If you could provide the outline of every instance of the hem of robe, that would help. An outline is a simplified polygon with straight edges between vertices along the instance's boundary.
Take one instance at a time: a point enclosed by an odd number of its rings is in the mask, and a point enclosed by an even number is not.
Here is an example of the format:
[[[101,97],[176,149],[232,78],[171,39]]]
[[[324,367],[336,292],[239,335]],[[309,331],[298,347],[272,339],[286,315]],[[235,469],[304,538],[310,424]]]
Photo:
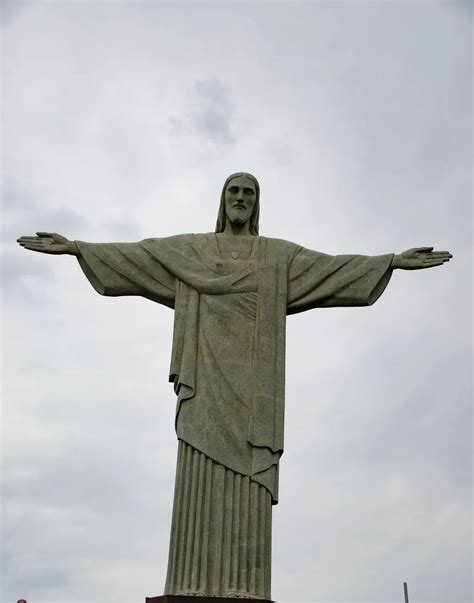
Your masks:
[[[245,472],[237,470],[228,463],[224,462],[215,455],[208,453],[203,446],[194,444],[191,439],[177,434],[178,443],[181,441],[194,449],[216,463],[238,475],[245,477],[265,488],[271,496],[273,506],[278,504],[279,476],[279,461],[271,465],[266,469],[254,474],[245,473]]]
[[[169,595],[250,598],[271,600],[271,558],[272,514],[271,495],[264,487],[214,461],[185,442],[179,441],[167,576],[164,592]]]
[[[106,293],[106,288],[100,280],[92,269],[90,264],[84,256],[84,252],[82,246],[82,241],[75,241],[75,243],[78,248],[80,253],[81,254],[77,256],[77,260],[83,272],[96,292],[104,296]]]
[[[368,301],[367,305],[370,306],[374,304],[380,297],[384,291],[390,281],[393,274],[393,270],[391,266],[393,260],[394,254],[387,254],[388,264],[386,271],[381,277],[371,293],[368,297]]]

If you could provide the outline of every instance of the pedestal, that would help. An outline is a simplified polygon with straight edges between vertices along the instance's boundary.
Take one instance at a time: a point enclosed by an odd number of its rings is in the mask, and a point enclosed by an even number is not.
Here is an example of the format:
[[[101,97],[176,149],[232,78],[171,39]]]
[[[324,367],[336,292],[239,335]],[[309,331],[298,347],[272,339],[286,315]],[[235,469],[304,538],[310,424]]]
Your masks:
[[[243,603],[274,603],[273,601],[260,599],[244,598],[235,597],[235,598],[193,596],[175,595],[161,595],[163,596],[150,597],[146,597],[145,603],[235,603],[240,600]]]

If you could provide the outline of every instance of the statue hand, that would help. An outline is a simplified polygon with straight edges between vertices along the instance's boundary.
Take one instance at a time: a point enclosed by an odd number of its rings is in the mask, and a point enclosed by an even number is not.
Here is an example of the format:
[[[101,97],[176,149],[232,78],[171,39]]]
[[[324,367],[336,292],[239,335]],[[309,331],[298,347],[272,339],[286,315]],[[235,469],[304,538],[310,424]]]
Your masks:
[[[37,236],[23,236],[17,239],[17,242],[24,248],[42,253],[53,254],[61,254],[78,255],[79,253],[76,245],[74,241],[70,241],[65,237],[57,233],[37,232]]]
[[[392,268],[398,268],[408,270],[412,270],[428,268],[441,265],[449,261],[452,256],[448,251],[433,251],[433,247],[422,247],[420,248],[413,248],[405,251],[398,255],[395,255],[392,261]]]

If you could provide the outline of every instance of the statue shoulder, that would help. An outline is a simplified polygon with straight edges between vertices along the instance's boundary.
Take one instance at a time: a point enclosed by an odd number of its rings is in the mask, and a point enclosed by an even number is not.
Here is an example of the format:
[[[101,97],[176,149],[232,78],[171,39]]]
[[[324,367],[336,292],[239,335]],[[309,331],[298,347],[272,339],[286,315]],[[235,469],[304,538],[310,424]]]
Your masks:
[[[193,242],[196,235],[192,234],[180,234],[167,237],[162,237],[158,238],[156,237],[143,239],[140,243],[144,246],[148,248],[157,247],[161,246],[166,245],[173,247],[177,249],[182,248],[188,246]]]
[[[261,237],[262,240],[266,241],[267,248],[271,253],[286,254],[290,260],[295,254],[300,248],[300,246],[290,241],[282,239],[265,237]]]

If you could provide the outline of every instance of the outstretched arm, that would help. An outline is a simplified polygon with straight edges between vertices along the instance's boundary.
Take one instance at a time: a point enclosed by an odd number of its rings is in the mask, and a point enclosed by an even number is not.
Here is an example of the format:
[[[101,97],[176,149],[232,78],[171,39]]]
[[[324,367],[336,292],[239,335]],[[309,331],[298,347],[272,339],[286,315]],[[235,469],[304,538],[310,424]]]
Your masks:
[[[295,313],[318,307],[353,306],[372,305],[383,292],[389,281],[394,269],[416,270],[441,265],[449,260],[453,256],[447,251],[433,251],[432,247],[412,248],[398,255],[389,254],[380,256],[342,255],[333,256],[298,247],[289,265],[288,282],[288,314]]]
[[[413,270],[429,268],[441,265],[447,262],[453,257],[448,251],[434,251],[432,247],[421,247],[419,248],[412,248],[398,255],[394,255],[391,266],[392,269],[396,269]]]
[[[79,251],[75,242],[69,240],[65,237],[57,233],[37,232],[35,236],[22,236],[17,239],[17,241],[23,248],[42,253],[61,255],[65,254],[79,256]]]
[[[139,243],[89,243],[78,241],[71,241],[57,233],[38,232],[36,236],[23,236],[17,239],[18,243],[26,249],[42,253],[58,255],[66,254],[76,256],[80,266],[94,289],[101,295],[114,296],[132,295],[145,297],[169,307],[174,307],[175,291],[175,277],[167,270]]]

